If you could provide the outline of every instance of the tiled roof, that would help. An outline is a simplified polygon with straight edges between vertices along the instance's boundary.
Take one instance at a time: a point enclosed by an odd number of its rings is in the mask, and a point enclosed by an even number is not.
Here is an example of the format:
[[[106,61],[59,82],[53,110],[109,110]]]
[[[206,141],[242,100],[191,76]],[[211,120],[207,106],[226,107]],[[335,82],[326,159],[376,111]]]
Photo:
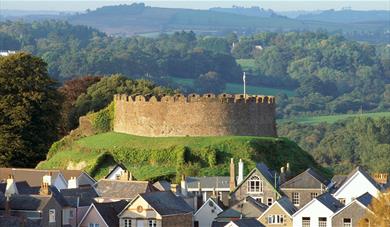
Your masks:
[[[276,201],[282,208],[283,206],[283,209],[291,215],[293,215],[297,210],[297,209],[287,197],[284,197],[280,198],[280,199]]]
[[[301,173],[289,180],[280,185],[280,188],[317,188],[322,184],[325,188],[330,182],[330,180],[324,177],[313,169],[312,168],[308,168],[307,170]]]
[[[63,189],[60,192],[64,197],[70,206],[74,207],[79,206],[88,206],[90,205],[94,202],[94,198],[98,197],[98,195],[96,191],[93,187],[87,187],[85,188]]]
[[[334,183],[333,193],[334,192],[335,192],[339,189],[347,182],[358,172],[359,172],[373,185],[378,189],[376,190],[382,190],[382,188],[370,175],[363,167],[359,166],[358,166],[346,176],[344,175],[337,175],[332,178],[332,180]]]
[[[264,227],[264,225],[260,223],[260,222],[253,218],[248,218],[250,219],[242,219],[231,221],[232,222],[239,227]]]
[[[102,179],[95,184],[95,188],[99,196],[107,198],[114,198],[125,199],[130,200],[135,198],[138,194],[151,192],[158,191],[150,182],[146,181],[132,181],[118,180],[114,180]]]
[[[171,190],[171,183],[167,181],[163,180],[159,181],[158,181],[153,184],[154,187],[161,191],[167,191]]]
[[[257,218],[261,216],[261,215],[268,207],[264,204],[258,202],[254,199],[249,196],[234,205],[219,214],[218,214],[217,218],[238,218],[242,217],[247,218]]]
[[[367,192],[362,195],[356,198],[356,200],[360,202],[360,203],[366,207],[368,207],[371,203],[373,199],[373,196],[369,193]]]
[[[7,226],[9,227],[14,226],[12,227],[21,226],[36,227],[40,227],[40,221],[38,220],[34,221],[32,220],[19,217],[11,216],[1,216],[0,219],[0,226]]]
[[[340,209],[344,206],[340,201],[333,197],[330,193],[326,192],[315,198],[317,200],[320,202],[333,212],[335,212]]]
[[[188,189],[198,189],[198,187],[199,181],[202,188],[210,188],[210,189],[214,188],[218,189],[219,188],[224,188],[229,189],[229,179],[231,178],[224,176],[215,176],[211,177],[186,177],[186,180]]]
[[[108,226],[112,227],[119,226],[119,219],[117,216],[126,206],[129,202],[121,200],[123,201],[104,203],[94,203],[94,205]]]
[[[33,187],[29,186],[29,184],[25,181],[21,181],[19,182],[15,182],[16,187],[18,191],[18,194],[39,194],[39,191],[40,187]],[[5,193],[7,183],[0,183],[0,192]]]
[[[193,212],[193,210],[182,198],[175,195],[170,191],[165,191],[161,192],[157,192],[147,193],[140,194],[140,198],[141,197],[158,213],[163,216],[167,215],[186,214],[187,213]]]

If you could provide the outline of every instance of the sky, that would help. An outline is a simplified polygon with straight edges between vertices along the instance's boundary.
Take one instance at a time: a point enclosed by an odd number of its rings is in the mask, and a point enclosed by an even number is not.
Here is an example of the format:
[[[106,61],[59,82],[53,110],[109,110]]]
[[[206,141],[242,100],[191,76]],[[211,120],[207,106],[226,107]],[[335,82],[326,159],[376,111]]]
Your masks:
[[[234,1],[228,0],[211,1],[201,0],[192,0],[188,1],[182,0],[172,0],[168,1],[164,0],[140,1],[130,1],[102,0],[98,1],[76,0],[47,0],[43,1],[29,0],[0,0],[0,10],[14,9],[15,10],[33,10],[56,11],[85,11],[87,8],[92,10],[105,5],[130,4],[136,2],[145,2],[146,5],[173,8],[207,9],[213,7],[230,7],[234,5],[247,7],[254,6],[259,6],[266,9],[272,9],[276,11],[290,11],[303,10],[307,11],[333,9],[341,9],[344,7],[349,7],[355,10],[390,10],[390,0],[369,1],[355,0],[356,1],[340,0],[327,1],[315,0],[306,1],[288,0],[283,1],[273,0],[262,1],[254,0],[238,0]]]

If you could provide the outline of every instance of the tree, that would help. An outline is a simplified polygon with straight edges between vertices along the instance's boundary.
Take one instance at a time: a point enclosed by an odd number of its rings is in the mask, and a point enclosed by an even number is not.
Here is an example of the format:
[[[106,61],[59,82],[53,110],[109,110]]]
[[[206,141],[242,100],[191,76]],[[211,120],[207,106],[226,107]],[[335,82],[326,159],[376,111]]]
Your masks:
[[[212,71],[205,74],[200,75],[198,79],[195,82],[195,88],[197,92],[202,93],[210,93],[208,92],[215,93],[222,93],[225,88],[225,83],[220,77],[218,73]]]
[[[19,53],[4,57],[0,57],[0,166],[15,166],[32,167],[44,158],[49,147],[58,138],[58,126],[60,115],[60,96],[55,87],[55,82],[48,76],[46,63],[41,59],[26,53]]]
[[[63,98],[62,108],[61,115],[61,134],[65,135],[66,134],[77,126],[77,122],[79,116],[75,115],[75,104],[78,97],[82,94],[87,92],[87,88],[101,80],[101,77],[89,76],[84,77],[80,77],[70,80],[66,81],[58,90],[61,94]]]
[[[366,216],[359,221],[359,227],[365,227],[372,226],[385,227],[390,226],[390,190],[387,190],[387,192],[384,192],[379,195],[378,199],[374,199],[369,207],[370,211],[367,212]]]

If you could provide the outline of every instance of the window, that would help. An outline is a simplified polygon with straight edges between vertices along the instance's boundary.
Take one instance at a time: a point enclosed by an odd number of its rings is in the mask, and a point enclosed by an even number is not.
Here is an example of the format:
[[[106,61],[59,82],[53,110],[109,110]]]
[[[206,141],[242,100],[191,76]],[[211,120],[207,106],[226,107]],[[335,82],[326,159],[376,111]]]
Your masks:
[[[285,215],[269,215],[267,219],[268,219],[268,223],[271,224],[283,224],[285,219],[284,216]]]
[[[223,193],[222,192],[218,192],[218,197],[219,201],[223,201]]]
[[[248,192],[257,193],[262,193],[263,191],[263,183],[258,176],[252,176],[248,181]]]
[[[310,217],[302,217],[302,227],[310,227]]]
[[[148,221],[149,225],[147,226],[152,227],[156,227],[157,225],[156,220],[150,220]]]
[[[132,225],[131,219],[124,219],[124,227],[131,227]]]
[[[344,218],[343,221],[343,227],[352,227],[352,219],[350,218]]]
[[[70,210],[69,213],[69,217],[72,218],[73,218],[74,214],[73,210]]]
[[[317,197],[318,195],[318,193],[314,192],[313,194],[313,192],[309,195],[311,195],[311,199],[313,199]]]
[[[90,227],[99,227],[99,224],[90,223],[89,226]]]
[[[327,227],[327,219],[324,217],[319,217],[318,227]]]
[[[273,198],[269,198],[271,197],[267,198],[267,205],[270,206],[273,204]]]
[[[339,198],[340,203],[344,204],[345,206],[346,200],[345,198],[344,198]]]
[[[261,203],[263,203],[263,197],[251,197],[253,198],[257,201]]]
[[[55,219],[55,209],[50,209],[49,212],[49,222],[52,223],[56,222]]]
[[[300,196],[298,192],[293,192],[292,195],[292,202],[294,206],[299,206],[300,204]]]

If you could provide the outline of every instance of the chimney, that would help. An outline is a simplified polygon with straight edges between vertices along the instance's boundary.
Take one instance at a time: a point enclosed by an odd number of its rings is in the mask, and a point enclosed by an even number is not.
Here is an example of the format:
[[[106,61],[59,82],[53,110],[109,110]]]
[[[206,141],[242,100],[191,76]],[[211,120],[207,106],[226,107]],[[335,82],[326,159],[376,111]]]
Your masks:
[[[374,173],[372,177],[373,177],[373,178],[378,184],[382,184],[384,185],[388,183],[389,175],[390,174],[384,173]]]
[[[235,188],[236,184],[235,186],[235,169],[234,162],[233,158],[231,158],[230,167],[230,183],[229,181],[230,192],[232,192]]]
[[[244,175],[243,170],[244,172],[244,164],[242,160],[242,159],[239,160],[238,169],[238,174],[237,185],[241,183],[243,181]]]
[[[186,176],[182,175],[181,184],[181,194],[185,197],[189,196],[188,195],[188,190],[187,183],[185,179],[185,177]]]
[[[18,194],[18,189],[17,189],[13,175],[9,175],[8,179],[7,180],[6,188],[5,193],[4,193],[6,197],[9,197],[14,194]]]
[[[124,170],[120,176],[120,180],[127,181],[131,181],[133,180],[132,173],[127,170]]]
[[[78,184],[77,179],[76,177],[71,177],[68,181],[68,187],[69,189],[78,188]]]
[[[285,177],[286,175],[286,180],[290,178],[291,176],[291,174],[290,163],[287,163],[286,166],[286,170]]]
[[[41,186],[39,194],[42,195],[50,195],[49,184],[48,184],[44,182],[41,184]]]
[[[43,183],[45,183],[49,185],[51,185],[52,179],[52,172],[49,172],[49,173],[43,176]]]
[[[280,177],[279,181],[281,181],[278,183],[283,184],[286,180],[286,176],[285,169],[284,165],[282,168],[281,166],[280,173]]]

